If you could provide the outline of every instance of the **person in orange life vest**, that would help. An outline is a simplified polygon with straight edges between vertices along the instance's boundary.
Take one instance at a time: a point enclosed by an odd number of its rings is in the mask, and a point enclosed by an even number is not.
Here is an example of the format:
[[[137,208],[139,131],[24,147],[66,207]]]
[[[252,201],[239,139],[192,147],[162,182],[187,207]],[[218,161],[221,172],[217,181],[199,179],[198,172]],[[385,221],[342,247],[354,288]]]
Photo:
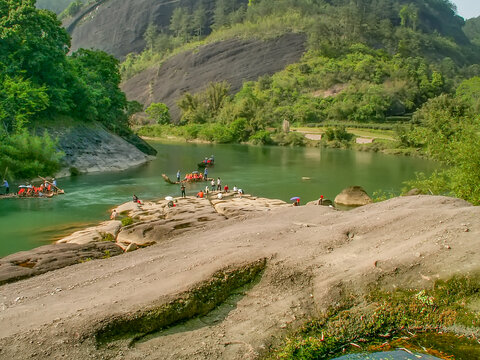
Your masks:
[[[199,198],[203,198],[204,196],[204,194],[202,190],[200,190],[197,194],[197,196],[195,197]]]

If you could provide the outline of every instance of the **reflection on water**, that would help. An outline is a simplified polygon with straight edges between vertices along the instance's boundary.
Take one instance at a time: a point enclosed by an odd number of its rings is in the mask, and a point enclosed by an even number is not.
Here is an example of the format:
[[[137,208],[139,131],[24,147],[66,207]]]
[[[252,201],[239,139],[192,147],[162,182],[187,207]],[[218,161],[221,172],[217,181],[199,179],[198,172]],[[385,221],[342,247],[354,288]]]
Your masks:
[[[317,199],[321,195],[332,200],[344,188],[353,185],[362,185],[370,195],[377,190],[399,193],[403,181],[410,179],[420,170],[430,174],[435,168],[435,164],[426,160],[404,157],[396,157],[373,153],[357,153],[350,151],[333,149],[262,147],[235,145],[190,144],[170,144],[152,143],[158,151],[157,158],[151,162],[127,171],[89,175],[59,179],[59,185],[67,194],[49,199],[0,199],[0,256],[46,244],[81,227],[108,219],[108,211],[113,206],[130,200],[134,193],[141,199],[153,199],[180,195],[179,186],[166,184],[161,177],[162,172],[173,178],[179,168],[183,174],[195,170],[196,164],[206,156],[215,155],[216,166],[209,170],[209,176],[222,178],[222,184],[228,184],[230,188],[237,186],[254,195],[288,200],[293,196],[300,196],[302,204]],[[192,184],[187,186],[187,194],[193,195],[206,184]],[[310,177],[310,181],[302,181],[302,177]]]
[[[371,353],[369,354],[352,354],[339,357],[333,360],[440,360],[439,358],[429,355],[414,353],[416,354],[409,353],[402,350],[386,352]]]

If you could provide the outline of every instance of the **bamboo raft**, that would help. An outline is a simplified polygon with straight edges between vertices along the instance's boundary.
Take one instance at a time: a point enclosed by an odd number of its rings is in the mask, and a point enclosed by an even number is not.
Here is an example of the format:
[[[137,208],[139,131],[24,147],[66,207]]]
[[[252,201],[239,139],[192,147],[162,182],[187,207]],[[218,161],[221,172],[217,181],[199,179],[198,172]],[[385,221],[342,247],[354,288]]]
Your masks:
[[[174,181],[169,178],[166,174],[162,174],[163,179],[168,183],[171,184],[191,183],[203,182],[208,181],[212,181],[213,179],[214,178],[190,179],[186,179],[179,181]]]

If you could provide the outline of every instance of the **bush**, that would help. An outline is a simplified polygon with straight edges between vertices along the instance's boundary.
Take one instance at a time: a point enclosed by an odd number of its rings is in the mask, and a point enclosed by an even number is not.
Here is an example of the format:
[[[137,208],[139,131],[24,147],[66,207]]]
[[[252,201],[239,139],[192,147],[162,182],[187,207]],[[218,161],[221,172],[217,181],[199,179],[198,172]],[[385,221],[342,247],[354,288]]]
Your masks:
[[[133,220],[132,218],[127,216],[127,217],[122,218],[121,220],[122,226],[127,226],[133,224]]]
[[[265,130],[260,130],[250,137],[249,140],[252,144],[257,145],[268,145],[273,143],[271,136],[269,132]]]
[[[325,136],[326,136],[328,141],[335,141],[333,140],[342,141],[349,141],[353,138],[353,134],[347,132],[345,126],[338,126],[340,127],[331,128],[327,128],[325,132]]]
[[[171,120],[171,116],[170,115],[168,106],[163,103],[152,103],[145,111],[150,119],[154,120],[155,121],[159,124],[169,124]]]

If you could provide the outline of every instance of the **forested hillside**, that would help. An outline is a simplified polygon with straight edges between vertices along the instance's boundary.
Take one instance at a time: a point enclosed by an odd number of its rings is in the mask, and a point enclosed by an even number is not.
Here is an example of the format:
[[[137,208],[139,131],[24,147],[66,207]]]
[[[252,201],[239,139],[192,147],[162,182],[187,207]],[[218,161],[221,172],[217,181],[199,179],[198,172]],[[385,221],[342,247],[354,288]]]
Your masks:
[[[107,128],[118,133],[128,135],[130,131],[127,122],[127,102],[125,96],[119,89],[120,78],[117,59],[103,52],[82,49],[67,56],[70,48],[70,38],[53,12],[35,9],[35,0],[22,1],[18,0],[0,0],[0,125],[0,170],[5,173],[8,168],[9,177],[16,178],[30,179],[40,174],[49,175],[55,173],[60,165],[59,160],[62,155],[56,148],[54,140],[46,133],[41,136],[36,136],[31,129],[34,124],[64,118],[74,121],[85,122],[99,121]]]
[[[468,19],[465,24],[466,25],[462,28],[464,32],[471,42],[479,46],[480,46],[480,17],[476,18]]]

